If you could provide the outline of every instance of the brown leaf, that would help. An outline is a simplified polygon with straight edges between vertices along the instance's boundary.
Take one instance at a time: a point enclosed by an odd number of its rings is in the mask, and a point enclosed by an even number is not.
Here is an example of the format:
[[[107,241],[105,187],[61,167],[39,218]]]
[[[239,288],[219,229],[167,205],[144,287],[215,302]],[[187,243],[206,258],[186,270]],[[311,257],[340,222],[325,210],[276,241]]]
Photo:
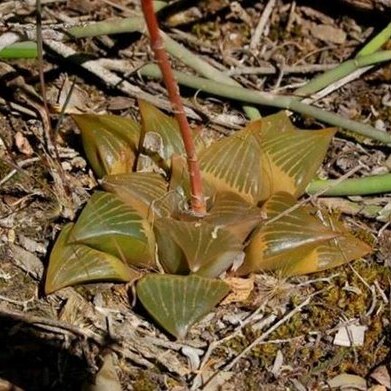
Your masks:
[[[30,156],[31,156],[34,152],[28,140],[21,132],[17,132],[15,135],[15,144],[19,151],[25,155]]]
[[[249,297],[251,293],[254,288],[254,283],[255,279],[254,275],[247,278],[229,277],[223,280],[228,284],[230,288],[230,292],[226,298],[222,301],[221,305],[226,305],[232,303],[242,302],[246,301]]]

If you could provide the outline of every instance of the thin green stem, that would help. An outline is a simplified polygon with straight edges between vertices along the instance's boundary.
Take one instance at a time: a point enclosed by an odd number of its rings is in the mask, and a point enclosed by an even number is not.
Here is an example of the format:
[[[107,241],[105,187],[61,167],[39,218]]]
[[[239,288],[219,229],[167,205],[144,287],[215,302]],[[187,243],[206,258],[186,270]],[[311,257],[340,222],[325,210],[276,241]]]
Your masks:
[[[169,54],[173,56],[203,76],[226,84],[240,86],[240,84],[226,75],[192,52],[171,38],[166,34],[162,33],[165,47]],[[75,38],[94,37],[92,36],[115,34],[127,32],[137,32],[146,33],[144,19],[137,17],[121,19],[113,21],[104,21],[84,26],[77,26],[69,29],[68,33]],[[243,106],[245,112],[250,119],[257,119],[261,116],[258,110],[250,106]]]
[[[359,57],[346,61],[335,68],[316,77],[304,86],[295,91],[293,95],[300,96],[305,96],[310,95],[343,78],[360,68],[391,60],[391,51],[383,51],[374,53],[373,51],[387,36],[390,33],[391,27],[385,29],[376,37],[368,43]],[[164,35],[164,41],[168,52],[205,77],[226,84],[240,86],[237,82],[221,72],[166,35]],[[89,37],[100,35],[139,31],[145,33],[145,28],[143,20],[138,17],[134,17],[112,21],[104,21],[84,26],[74,27],[68,30],[69,34],[76,38]],[[255,119],[260,117],[259,111],[252,107],[244,106],[244,110],[250,119]]]
[[[145,28],[145,24],[142,17],[132,17],[130,18],[118,19],[106,21],[102,21],[85,25],[71,27],[66,31],[69,35],[75,38],[79,38],[94,37],[102,35],[107,35],[124,33],[139,32],[144,32]]]
[[[168,52],[182,62],[206,78],[229,85],[240,86],[240,84],[222,72],[217,69],[182,45],[178,43],[166,34],[162,34],[164,40],[165,46]],[[258,110],[253,107],[245,105],[243,109],[249,118],[253,120],[260,118],[261,116]]]
[[[391,174],[385,174],[383,175],[377,175],[359,178],[354,178],[346,179],[340,183],[338,180],[316,180],[310,183],[306,190],[307,194],[315,194],[321,192],[323,196],[342,196],[365,195],[384,193],[391,193]]]
[[[146,28],[144,20],[142,16],[134,16],[136,17],[120,18],[110,20],[106,20],[79,26],[72,27],[67,30],[68,34],[75,38],[79,38],[94,37],[102,35],[106,35],[137,32],[144,33],[146,32]],[[155,12],[159,11],[166,7],[167,3],[163,1],[154,1]]]
[[[381,31],[375,36],[367,43],[365,45],[357,54],[357,57],[371,54],[375,52],[379,49],[390,39],[391,35],[391,23],[390,23]]]
[[[336,114],[303,103],[290,96],[279,95],[279,96],[267,93],[250,90],[242,87],[232,86],[180,72],[175,72],[176,79],[181,84],[188,87],[210,93],[219,96],[251,104],[269,106],[292,110],[302,114],[311,116],[330,125],[342,128],[387,144],[391,144],[391,135],[365,124],[344,118]],[[141,74],[152,78],[161,79],[161,75],[159,70],[156,66],[151,64],[143,67],[140,71]]]
[[[36,0],[36,19],[37,41],[37,50],[39,69],[39,77],[43,104],[48,120],[50,117],[50,111],[48,105],[46,93],[46,87],[44,71],[43,66],[43,53],[42,26],[42,8],[40,0]],[[52,130],[50,124],[48,129],[50,140],[48,141],[52,142],[51,137],[52,137],[51,130]]]
[[[356,58],[351,60],[345,61],[335,68],[324,73],[312,79],[302,87],[294,91],[294,94],[300,96],[307,96],[315,93],[335,82],[347,76],[356,70],[361,67],[374,65],[375,64],[382,61],[380,56],[380,61],[375,61],[379,59],[377,56],[371,57],[367,57],[368,56],[375,54],[391,36],[391,22],[378,34],[369,41],[357,54]],[[365,64],[353,61],[366,56]],[[388,57],[385,61],[389,61]]]
[[[164,40],[169,53],[184,62],[205,77],[212,79],[209,84],[205,84],[208,80],[182,74],[180,83],[188,86],[215,94],[239,100],[243,102],[291,109],[303,114],[311,115],[331,125],[338,126],[389,144],[391,140],[391,136],[367,125],[352,121],[299,102],[296,97],[280,96],[275,96],[248,90],[238,86],[237,82],[233,80],[170,38],[166,34]],[[349,74],[356,69],[368,65],[391,60],[391,51],[382,51],[346,61],[336,68],[321,75],[313,80],[305,86],[298,90],[299,93],[312,93]],[[75,38],[89,37],[101,35],[136,31],[145,32],[145,24],[141,17],[121,19],[113,21],[104,21],[84,26],[74,27],[68,30],[69,34]],[[259,118],[259,112],[252,107],[246,106],[246,112],[250,119]],[[145,67],[144,72],[154,72],[151,68]],[[222,87],[228,84],[232,88],[227,90]],[[160,76],[149,74],[155,78]],[[387,35],[383,32],[383,39]],[[193,84],[189,77],[193,78]],[[222,82],[214,85],[217,81]]]
[[[344,62],[335,68],[324,73],[314,78],[305,85],[295,90],[293,95],[297,96],[304,97],[315,93],[335,82],[347,76],[356,70],[363,67],[373,65],[391,60],[391,50],[386,50],[360,56]]]
[[[0,52],[0,59],[11,59],[32,58],[36,58],[38,54],[37,47],[37,43],[32,41],[26,41],[22,42],[17,42],[4,48]]]

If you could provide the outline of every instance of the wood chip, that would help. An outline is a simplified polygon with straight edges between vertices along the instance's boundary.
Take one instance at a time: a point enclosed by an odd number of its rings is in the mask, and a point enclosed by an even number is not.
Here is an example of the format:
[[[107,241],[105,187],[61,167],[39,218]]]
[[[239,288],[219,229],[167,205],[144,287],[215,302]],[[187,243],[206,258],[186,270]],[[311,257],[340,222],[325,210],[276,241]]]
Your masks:
[[[331,389],[336,389],[348,391],[349,390],[355,390],[360,391],[358,390],[366,391],[367,389],[366,380],[360,376],[348,374],[341,374],[336,376],[327,382]]]
[[[23,154],[27,156],[31,156],[34,152],[29,142],[25,136],[20,132],[17,132],[15,135],[15,144],[18,150]]]
[[[10,243],[8,247],[10,253],[10,257],[16,265],[36,279],[41,280],[44,272],[44,268],[42,263],[39,258],[32,253],[26,250],[19,246]]]
[[[354,346],[362,346],[364,343],[365,332],[367,328],[366,326],[357,325],[349,325],[340,328],[335,336],[334,341],[334,345],[341,346],[347,346],[345,347]]]
[[[85,391],[122,391],[122,387],[120,383],[119,378],[115,369],[113,358],[113,354],[108,354],[104,357],[104,361],[102,366],[96,375],[95,379],[94,384],[89,384],[82,388]]]
[[[23,391],[23,389],[8,381],[0,378],[0,391]]]
[[[45,245],[34,240],[23,235],[18,235],[19,244],[26,250],[30,252],[36,252],[42,254],[46,254],[46,247]]]
[[[215,376],[213,378],[204,388],[201,388],[205,391],[211,391],[228,390],[228,388],[224,385],[234,376],[234,372],[230,371],[219,371],[219,373]],[[209,379],[213,372],[207,371],[203,374],[203,384],[205,384]]]
[[[192,346],[183,346],[181,350],[184,355],[188,358],[191,370],[195,371],[199,368],[200,364],[200,356],[204,354],[204,350],[191,347]]]
[[[341,45],[345,43],[346,39],[346,33],[342,30],[338,28],[329,25],[319,24],[321,25],[313,24],[310,31],[312,35],[316,38],[325,42],[333,43]]]
[[[58,86],[53,86],[48,92],[48,98],[51,105],[54,110],[59,113],[63,111],[68,114],[80,114],[85,112],[89,110],[89,106],[90,98],[87,92],[83,90],[78,86],[72,84],[67,75],[62,75],[58,81]]]
[[[386,387],[387,389],[391,389],[391,378],[390,373],[386,366],[384,365],[377,367],[369,376],[382,386]]]
[[[368,389],[368,391],[387,391],[387,388],[383,386],[379,385],[375,385],[377,386],[374,386]]]
[[[273,366],[271,370],[272,373],[277,379],[281,372],[284,359],[284,357],[280,349],[278,351],[274,360]]]
[[[115,96],[117,97],[112,97],[108,99],[108,110],[112,111],[129,109],[135,105],[135,103],[134,99],[129,98],[121,96]]]

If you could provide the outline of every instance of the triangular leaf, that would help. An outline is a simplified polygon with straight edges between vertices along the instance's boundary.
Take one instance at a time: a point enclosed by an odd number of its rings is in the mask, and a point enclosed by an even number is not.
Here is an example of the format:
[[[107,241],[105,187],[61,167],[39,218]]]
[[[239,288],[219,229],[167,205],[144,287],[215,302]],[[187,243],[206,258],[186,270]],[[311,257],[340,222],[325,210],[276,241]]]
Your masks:
[[[334,232],[324,225],[301,206],[297,207],[297,202],[290,194],[281,192],[274,195],[264,204],[263,209],[266,218],[266,222],[262,223],[259,228],[253,235],[250,243],[245,250],[246,254],[245,262],[239,270],[239,274],[246,274],[250,272],[263,270],[288,269],[291,265],[300,261],[320,243],[331,239],[337,237],[339,233]]]
[[[152,220],[157,216],[169,216],[175,204],[176,199],[170,194],[166,193],[168,185],[161,175],[153,173],[136,172],[136,173],[123,174],[106,176],[101,183],[104,190],[115,194],[125,203],[133,207],[145,218]]]
[[[81,131],[83,146],[88,160],[97,176],[102,177],[109,174],[115,174],[131,172],[135,161],[140,135],[140,125],[131,119],[119,116],[109,115],[81,114],[72,116]]]
[[[328,269],[338,266],[359,258],[363,257],[372,251],[372,247],[368,244],[352,235],[347,229],[342,222],[323,213],[324,223],[332,229],[341,233],[342,235],[316,248],[317,258],[316,270],[313,270],[314,272]]]
[[[208,313],[226,296],[229,291],[228,285],[222,281],[200,277],[195,275],[187,276],[163,275],[156,275],[149,274],[141,279],[137,284],[137,295],[144,307],[150,314],[164,329],[177,338],[182,339],[185,337],[190,327]]]
[[[211,145],[200,154],[200,165],[205,179],[214,186],[216,192],[230,191],[238,194],[249,202],[256,204],[260,201],[264,201],[277,191],[286,191],[296,197],[301,195],[319,167],[326,153],[330,141],[336,129],[327,129],[316,131],[304,131],[297,129],[293,126],[284,112],[281,112],[256,121],[251,122],[242,130]]]
[[[325,156],[331,139],[336,132],[336,128],[331,128],[319,130],[300,130],[293,126],[285,112],[282,111],[276,114],[266,117],[262,120],[262,127],[260,132],[256,134],[262,154],[262,173],[263,185],[260,200],[263,201],[269,198],[272,194],[282,191],[288,192],[297,198],[303,194],[308,184],[313,178]]]
[[[167,115],[154,106],[147,102],[142,100],[138,100],[142,122],[143,135],[149,132],[154,132],[160,136],[162,141],[162,146],[161,157],[165,160],[170,159],[173,154],[184,154],[184,147],[178,124],[175,118]]]
[[[85,207],[74,227],[71,242],[73,243],[84,244],[97,250],[105,252],[121,259],[131,265],[143,267],[154,267],[155,242],[152,228],[146,219],[145,219],[131,206],[124,203],[114,194],[103,192],[95,192]]]
[[[255,135],[262,126],[261,119],[250,123],[247,127],[231,136],[221,139],[204,150],[199,156],[200,164],[204,179],[208,181],[210,185],[214,187],[216,192],[231,192],[236,193],[249,202],[254,203],[258,201],[261,190],[261,168],[260,149],[257,141]]]
[[[203,220],[204,221],[214,225],[223,227],[238,237],[240,241],[244,241],[252,230],[259,224],[262,219],[262,214],[261,209],[252,205],[237,194],[229,192],[225,192],[221,193],[218,193],[211,209]]]
[[[237,273],[241,275],[264,270],[278,270],[285,276],[310,273],[352,260],[354,255],[367,253],[368,247],[350,235],[343,226],[338,224],[331,226],[310,213],[312,209],[296,205],[295,199],[287,193],[280,192],[274,195],[265,203],[263,208],[268,220],[259,227],[252,237],[250,243],[245,250],[246,256],[244,263]],[[357,245],[357,252],[345,247],[347,243]],[[324,254],[334,254],[328,262]]]
[[[200,222],[178,221],[170,218],[161,218],[156,221],[155,226],[156,238],[158,245],[158,250],[159,260],[163,265],[166,271],[173,274],[193,272],[206,277],[216,277],[228,269],[235,261],[239,261],[243,254],[241,241],[228,231],[220,227],[212,225],[202,221]]]
[[[70,236],[72,235],[73,224],[69,223],[64,227],[57,240],[51,254],[45,284],[45,292],[48,294],[65,287],[87,282],[108,281],[128,282],[137,278],[140,274],[130,268],[119,259],[111,255],[93,249],[87,246],[75,244],[68,244]]]

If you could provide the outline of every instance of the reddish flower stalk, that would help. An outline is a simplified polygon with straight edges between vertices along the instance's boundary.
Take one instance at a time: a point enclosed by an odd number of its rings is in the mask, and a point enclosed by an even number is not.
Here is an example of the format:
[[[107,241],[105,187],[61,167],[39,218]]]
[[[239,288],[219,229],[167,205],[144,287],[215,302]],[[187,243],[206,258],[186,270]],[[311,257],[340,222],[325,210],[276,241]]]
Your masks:
[[[205,202],[202,191],[202,183],[200,170],[197,158],[191,129],[187,120],[184,110],[183,104],[179,93],[179,89],[172,70],[168,56],[164,48],[163,41],[161,37],[156,16],[154,10],[152,0],[142,0],[141,3],[144,16],[149,33],[151,46],[162,74],[172,108],[179,125],[186,153],[190,180],[191,194],[191,209],[197,214],[205,214],[206,211]]]

